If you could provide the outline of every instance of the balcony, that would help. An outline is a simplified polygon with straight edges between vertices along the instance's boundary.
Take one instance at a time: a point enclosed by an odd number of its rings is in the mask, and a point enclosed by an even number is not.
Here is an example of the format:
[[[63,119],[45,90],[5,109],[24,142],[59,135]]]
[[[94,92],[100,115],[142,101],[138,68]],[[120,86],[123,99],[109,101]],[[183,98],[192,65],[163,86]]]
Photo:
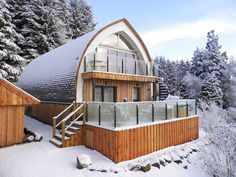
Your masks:
[[[87,109],[87,124],[104,128],[113,129],[119,128],[139,125],[152,123],[154,122],[158,122],[175,119],[188,117],[196,115],[197,113],[196,111],[195,100],[186,100],[174,100],[158,101],[136,102],[119,102],[113,103],[109,102],[88,102]]]
[[[110,55],[105,54],[96,52],[97,53],[90,53],[85,56],[84,61],[84,72],[88,72],[95,71],[102,72],[119,73],[132,75],[151,76],[157,76],[157,71],[154,67],[153,63],[151,62],[145,62],[144,60],[140,60],[124,56]]]

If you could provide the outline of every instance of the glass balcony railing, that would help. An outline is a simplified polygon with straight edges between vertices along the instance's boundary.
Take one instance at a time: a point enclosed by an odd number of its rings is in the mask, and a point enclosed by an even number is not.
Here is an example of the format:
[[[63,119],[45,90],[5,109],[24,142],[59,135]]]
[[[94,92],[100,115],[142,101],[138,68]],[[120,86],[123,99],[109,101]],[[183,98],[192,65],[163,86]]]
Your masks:
[[[123,127],[154,122],[173,119],[184,117],[192,116],[197,114],[196,109],[195,100],[167,100],[165,101],[129,102],[118,102],[114,103],[108,102],[88,102],[87,109],[87,122],[92,125],[104,127],[109,128]]]
[[[149,62],[145,62],[145,61],[127,57],[123,57],[114,55],[109,55],[102,53],[88,53],[84,59],[84,72],[96,71],[107,72],[120,73],[138,75],[142,75],[155,76],[156,71],[155,70],[153,63]]]

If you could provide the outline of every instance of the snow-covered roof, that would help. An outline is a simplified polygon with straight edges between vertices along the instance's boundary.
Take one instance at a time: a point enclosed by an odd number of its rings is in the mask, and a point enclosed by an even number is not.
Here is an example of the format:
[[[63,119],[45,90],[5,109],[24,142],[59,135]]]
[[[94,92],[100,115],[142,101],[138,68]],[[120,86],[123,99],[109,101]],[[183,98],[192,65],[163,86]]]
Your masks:
[[[74,99],[75,85],[75,81],[77,69],[80,61],[80,57],[82,54],[88,43],[94,35],[99,30],[95,30],[84,35],[45,54],[40,56],[34,60],[26,67],[21,76],[17,85],[34,96],[43,101],[69,102],[70,102]]]
[[[42,101],[63,102],[71,102],[75,100],[76,90],[78,85],[76,81],[77,80],[78,70],[81,64],[80,63],[87,49],[90,45],[93,40],[104,30],[118,23],[123,22],[131,29],[140,42],[140,44],[144,46],[143,48],[146,54],[148,59],[150,59],[148,52],[140,37],[139,37],[137,33],[126,19],[121,19],[109,24],[103,28],[97,29],[82,36],[45,54],[40,56],[32,61],[25,69],[22,73],[17,85],[26,91]]]

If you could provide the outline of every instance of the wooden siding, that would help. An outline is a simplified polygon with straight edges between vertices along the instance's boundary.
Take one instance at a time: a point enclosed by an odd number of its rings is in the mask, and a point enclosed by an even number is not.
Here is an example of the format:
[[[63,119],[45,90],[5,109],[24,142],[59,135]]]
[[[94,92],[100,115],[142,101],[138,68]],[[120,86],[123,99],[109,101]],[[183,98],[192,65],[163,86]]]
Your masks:
[[[140,89],[140,101],[151,101],[152,99],[152,83],[140,82],[135,82],[121,81],[111,80],[99,79],[95,79],[95,85],[98,86],[115,86],[117,89],[116,101],[119,102],[123,102],[125,97],[126,99],[127,97],[127,101],[132,102],[133,100],[133,88],[135,87],[139,87]],[[92,101],[92,82],[94,82],[90,79],[86,79],[85,81],[84,79],[83,98],[86,101]]]
[[[24,133],[24,111],[25,107],[23,106],[0,106],[0,147],[2,147],[12,145],[17,143],[21,143],[23,141]]]
[[[41,102],[41,103],[37,105],[33,105],[27,108],[28,109],[27,113],[28,115],[33,117],[41,121],[42,122],[52,125],[52,118],[60,113],[66,108],[68,107],[70,103],[51,103]],[[32,109],[31,111],[29,110]]]
[[[25,105],[35,104],[39,104],[39,100],[30,95],[6,80],[1,78],[0,81],[0,147],[12,145],[17,143],[21,143],[23,141],[24,133],[24,117]]]
[[[38,104],[40,101],[22,90],[8,81],[4,79],[0,79],[0,106],[5,105],[25,105],[34,104]]]
[[[93,79],[91,78],[104,79],[115,80],[128,81],[145,82],[154,83],[156,81],[156,77],[150,76],[133,75],[124,74],[120,73],[114,73],[98,72],[86,72],[88,73],[83,73],[82,76],[83,79]]]
[[[112,160],[116,163],[127,160],[133,159],[153,152],[167,147],[176,145],[184,143],[197,139],[199,136],[199,123],[198,116],[188,118],[182,118],[166,122],[149,125],[130,129],[114,131],[97,127],[86,125],[86,146],[92,149],[94,149],[106,156]]]

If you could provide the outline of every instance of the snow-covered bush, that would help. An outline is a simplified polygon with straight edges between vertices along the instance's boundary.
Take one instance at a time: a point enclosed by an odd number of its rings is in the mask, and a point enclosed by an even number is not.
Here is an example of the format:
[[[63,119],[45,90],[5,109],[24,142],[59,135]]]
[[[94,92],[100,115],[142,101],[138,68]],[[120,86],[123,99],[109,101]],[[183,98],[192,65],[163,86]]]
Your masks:
[[[202,154],[205,164],[207,168],[214,176],[219,177],[229,177],[236,176],[236,124],[229,122],[231,113],[232,110],[226,110],[219,107],[215,104],[207,104],[202,102],[200,105],[202,111],[198,111],[201,118],[201,128],[206,132],[207,136],[205,144],[206,144],[202,150]]]

